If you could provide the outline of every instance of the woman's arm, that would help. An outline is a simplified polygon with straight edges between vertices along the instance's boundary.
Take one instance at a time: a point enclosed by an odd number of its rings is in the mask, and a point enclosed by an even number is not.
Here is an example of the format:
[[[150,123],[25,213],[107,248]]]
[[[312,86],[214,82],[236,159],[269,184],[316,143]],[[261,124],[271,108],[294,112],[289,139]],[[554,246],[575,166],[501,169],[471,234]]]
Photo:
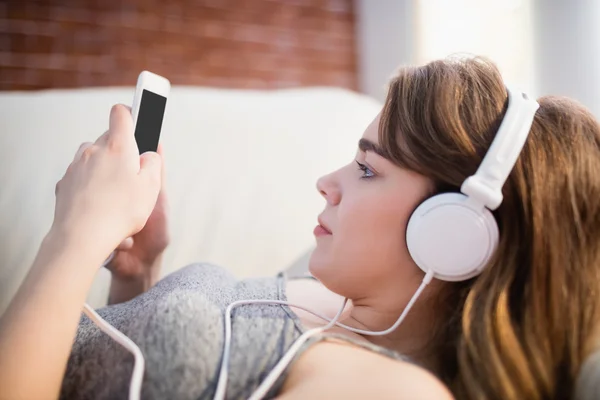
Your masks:
[[[144,267],[144,271],[140,276],[132,277],[120,277],[117,275],[113,274],[111,280],[109,293],[108,304],[116,304],[128,301],[145,292],[155,285],[159,281],[162,265],[162,254],[160,254],[149,267]]]
[[[7,311],[0,322],[0,397],[8,399],[26,398],[30,399],[57,398],[58,393],[84,302],[98,267],[102,261],[103,256],[89,250],[85,244],[68,241],[54,232],[50,232],[44,240],[31,269]]]
[[[53,225],[42,244],[31,269],[0,322],[0,397],[10,399],[45,399],[57,397],[84,301],[95,275],[106,256],[124,239],[140,231],[146,222],[157,200],[161,178],[161,158],[155,153],[146,153],[140,157],[134,137],[131,113],[123,106],[115,106],[111,111],[109,130],[94,143],[83,143],[56,189],[56,203]]]
[[[358,398],[363,399],[417,400],[415,399],[452,400],[453,396],[445,386],[429,372],[413,364],[392,359],[345,342],[328,340],[314,344],[291,365],[288,376],[280,393],[279,400],[323,399],[337,398],[342,399]]]

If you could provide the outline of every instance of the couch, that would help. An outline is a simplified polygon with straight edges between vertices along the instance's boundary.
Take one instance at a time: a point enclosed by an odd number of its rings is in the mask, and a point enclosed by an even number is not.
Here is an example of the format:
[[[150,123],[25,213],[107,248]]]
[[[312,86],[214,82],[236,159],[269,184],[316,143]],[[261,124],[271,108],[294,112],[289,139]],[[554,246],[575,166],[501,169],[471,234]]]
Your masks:
[[[314,187],[318,177],[352,160],[360,135],[382,106],[373,99],[347,90],[331,88],[313,88],[272,91],[249,91],[174,86],[168,101],[161,139],[165,149],[167,186],[170,203],[170,228],[172,240],[164,258],[163,275],[196,261],[206,261],[225,266],[241,277],[273,274],[294,264],[296,269],[304,268],[314,241],[312,230],[325,203]],[[107,129],[110,106],[116,103],[131,104],[134,87],[21,92],[0,92],[0,316],[4,311],[31,264],[42,239],[52,223],[54,204],[54,186],[61,177],[81,142],[94,140]],[[106,303],[110,275],[106,270],[100,270],[87,301],[96,308]]]

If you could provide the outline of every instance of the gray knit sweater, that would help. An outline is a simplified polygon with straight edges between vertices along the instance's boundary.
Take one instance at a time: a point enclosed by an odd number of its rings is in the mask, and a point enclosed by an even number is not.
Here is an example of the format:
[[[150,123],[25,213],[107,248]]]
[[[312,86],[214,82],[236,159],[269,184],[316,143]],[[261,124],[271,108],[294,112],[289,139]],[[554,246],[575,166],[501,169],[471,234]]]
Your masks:
[[[244,299],[266,299],[285,300],[283,276],[238,280],[223,268],[207,264],[193,264],[166,277],[147,292],[125,303],[110,306],[97,310],[101,317],[125,334],[137,344],[144,354],[146,366],[142,390],[142,399],[212,399],[216,388],[224,340],[224,311],[231,302]],[[233,310],[232,341],[227,399],[247,399],[289,347],[302,334],[302,326],[297,316],[287,306],[247,305]],[[62,399],[126,399],[133,366],[133,356],[96,327],[86,316],[81,319],[60,394]],[[276,395],[283,382],[283,375],[269,394]]]

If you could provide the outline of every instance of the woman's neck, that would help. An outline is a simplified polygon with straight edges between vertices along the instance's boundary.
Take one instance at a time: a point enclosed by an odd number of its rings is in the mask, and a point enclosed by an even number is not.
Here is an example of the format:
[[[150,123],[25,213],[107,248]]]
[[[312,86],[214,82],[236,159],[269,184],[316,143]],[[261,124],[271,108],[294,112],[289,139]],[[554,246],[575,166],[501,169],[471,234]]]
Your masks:
[[[432,312],[422,305],[419,308],[416,304],[414,309],[409,312],[404,320],[396,330],[386,335],[379,336],[356,334],[345,329],[336,327],[335,332],[361,339],[401,354],[435,373],[438,369],[438,358],[431,346],[433,326]],[[367,305],[353,304],[350,315],[341,322],[346,325],[366,331],[382,331],[391,327],[398,319],[402,310],[398,312],[381,312]]]
[[[426,296],[419,300],[398,328],[388,335],[382,336],[360,335],[339,327],[331,328],[329,332],[366,341],[397,352],[410,358],[415,362],[435,373],[437,369],[437,355],[432,350],[431,342],[434,318],[433,307],[429,307]],[[396,305],[408,303],[408,297],[402,298],[374,298],[351,301],[339,322],[362,330],[377,331],[386,330],[396,322],[404,308]],[[330,291],[317,281],[302,279],[286,281],[286,297],[291,303],[298,304],[332,318],[339,310],[343,297]],[[294,313],[300,318],[305,329],[323,326],[324,322],[320,319],[300,309],[293,308]]]

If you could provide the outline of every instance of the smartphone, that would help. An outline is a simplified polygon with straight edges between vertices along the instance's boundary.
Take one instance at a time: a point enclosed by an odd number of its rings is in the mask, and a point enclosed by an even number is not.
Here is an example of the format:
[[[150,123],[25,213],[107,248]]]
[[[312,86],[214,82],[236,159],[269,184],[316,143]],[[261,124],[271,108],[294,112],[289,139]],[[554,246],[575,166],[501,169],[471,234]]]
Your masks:
[[[132,114],[134,125],[135,138],[138,146],[139,153],[142,154],[147,151],[157,151],[167,100],[170,90],[170,83],[168,79],[148,71],[142,71],[138,78],[132,108]]]

